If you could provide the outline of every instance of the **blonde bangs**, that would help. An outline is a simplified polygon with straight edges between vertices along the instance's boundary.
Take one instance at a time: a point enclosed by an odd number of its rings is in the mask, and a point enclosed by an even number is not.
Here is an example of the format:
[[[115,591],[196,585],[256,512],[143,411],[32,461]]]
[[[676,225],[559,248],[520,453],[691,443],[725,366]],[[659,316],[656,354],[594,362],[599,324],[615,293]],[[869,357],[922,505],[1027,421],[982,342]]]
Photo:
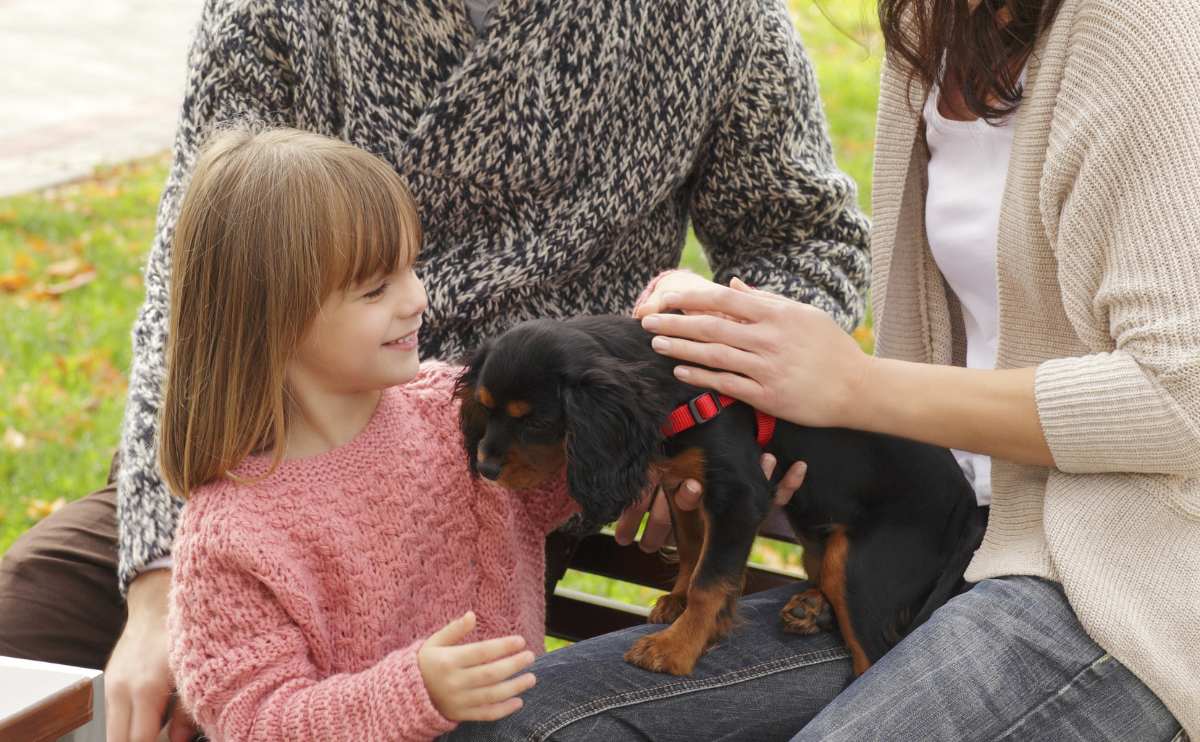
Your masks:
[[[327,279],[322,300],[334,291],[344,291],[410,267],[416,262],[422,240],[421,225],[413,200],[405,184],[388,165],[360,150],[362,157],[349,158],[338,166],[347,166],[348,172],[330,173],[334,181],[324,220],[330,231],[321,238],[328,241],[328,248],[322,252],[334,262],[323,271]]]
[[[183,198],[172,243],[171,314],[167,343],[167,372],[160,422],[159,461],[165,480],[176,495],[186,498],[196,487],[226,475],[252,453],[270,452],[275,466],[282,459],[287,410],[286,367],[325,300],[335,293],[405,268],[416,260],[422,237],[417,207],[401,178],[386,162],[343,141],[293,129],[250,130],[237,127],[215,133],[201,152]]]

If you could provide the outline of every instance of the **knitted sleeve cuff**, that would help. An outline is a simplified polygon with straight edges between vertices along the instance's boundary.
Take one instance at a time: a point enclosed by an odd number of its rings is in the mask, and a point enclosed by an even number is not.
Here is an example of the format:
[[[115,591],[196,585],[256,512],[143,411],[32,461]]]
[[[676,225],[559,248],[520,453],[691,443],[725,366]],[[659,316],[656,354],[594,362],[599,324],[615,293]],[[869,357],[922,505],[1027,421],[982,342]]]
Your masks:
[[[1058,469],[1070,473],[1135,472],[1188,475],[1200,472],[1200,448],[1196,431],[1191,430],[1168,394],[1142,369],[1130,354],[1118,351],[1081,357],[1047,360],[1037,368],[1035,380],[1035,400],[1042,428]]]
[[[420,639],[403,649],[397,650],[386,660],[389,664],[394,663],[388,682],[391,697],[398,701],[396,710],[404,715],[401,723],[406,731],[406,738],[431,740],[456,728],[457,723],[446,718],[437,710],[429,694],[418,665],[418,653],[425,639]]]

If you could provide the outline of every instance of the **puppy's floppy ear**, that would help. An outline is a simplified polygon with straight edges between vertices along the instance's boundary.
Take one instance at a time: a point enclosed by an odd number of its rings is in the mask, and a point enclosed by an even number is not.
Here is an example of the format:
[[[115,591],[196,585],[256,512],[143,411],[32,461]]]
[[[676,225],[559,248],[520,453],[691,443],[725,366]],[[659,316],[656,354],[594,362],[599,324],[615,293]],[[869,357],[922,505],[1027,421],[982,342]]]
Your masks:
[[[474,351],[457,380],[453,394],[460,401],[459,422],[471,476],[478,476],[477,449],[486,433],[488,420],[487,410],[476,398],[476,388],[492,346],[492,341],[486,341]]]
[[[566,421],[567,477],[571,496],[582,506],[585,519],[596,525],[610,522],[638,499],[648,481],[648,467],[661,442],[660,421],[655,413],[656,404],[646,405],[648,389],[643,364],[621,362],[604,354],[587,358],[587,364],[569,374],[562,388],[563,402]]]

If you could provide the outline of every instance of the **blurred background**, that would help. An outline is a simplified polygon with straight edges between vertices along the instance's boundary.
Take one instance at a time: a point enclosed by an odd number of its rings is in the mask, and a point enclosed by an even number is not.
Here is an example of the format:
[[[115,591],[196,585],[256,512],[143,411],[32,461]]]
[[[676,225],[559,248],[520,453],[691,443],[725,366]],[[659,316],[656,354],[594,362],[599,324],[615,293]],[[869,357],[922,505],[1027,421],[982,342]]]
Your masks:
[[[168,155],[184,86],[188,45],[200,12],[201,0],[0,0],[0,555],[25,530],[57,508],[102,486],[118,439],[131,352],[130,331],[143,297],[141,270],[152,239],[157,202],[166,178]],[[789,0],[793,20],[817,68],[823,100],[840,166],[857,180],[863,208],[869,208],[874,121],[882,48],[872,0]],[[647,606],[659,593],[589,575],[568,574],[567,586]],[[800,569],[797,550],[761,543],[753,559],[773,566]],[[683,261],[691,268],[707,273],[702,252],[691,238]],[[861,345],[871,348],[870,322],[855,332]]]

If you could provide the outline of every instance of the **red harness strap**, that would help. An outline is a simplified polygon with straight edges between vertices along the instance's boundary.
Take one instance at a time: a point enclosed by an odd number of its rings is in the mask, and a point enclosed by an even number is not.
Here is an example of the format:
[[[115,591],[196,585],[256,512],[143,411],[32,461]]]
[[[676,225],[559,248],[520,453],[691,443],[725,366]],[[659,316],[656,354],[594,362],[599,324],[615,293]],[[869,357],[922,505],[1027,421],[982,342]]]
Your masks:
[[[710,391],[703,393],[674,409],[669,415],[661,429],[665,437],[672,437],[714,418],[725,408],[738,401],[733,398]],[[757,430],[756,441],[764,449],[773,437],[777,418],[755,409]]]

